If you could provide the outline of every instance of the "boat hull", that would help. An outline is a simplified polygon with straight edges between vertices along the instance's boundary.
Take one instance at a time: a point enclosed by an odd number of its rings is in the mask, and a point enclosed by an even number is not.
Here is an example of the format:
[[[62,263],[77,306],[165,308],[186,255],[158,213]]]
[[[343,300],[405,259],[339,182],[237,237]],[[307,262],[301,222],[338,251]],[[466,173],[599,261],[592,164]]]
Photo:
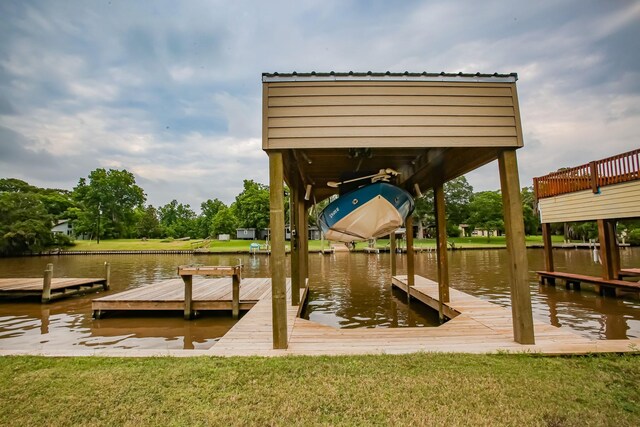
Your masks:
[[[385,182],[379,182],[365,186],[343,195],[328,205],[321,214],[319,219],[320,225],[327,239],[336,241],[349,242],[360,240],[366,240],[383,236],[402,226],[407,216],[413,211],[414,205],[413,199],[409,193],[402,189]]]

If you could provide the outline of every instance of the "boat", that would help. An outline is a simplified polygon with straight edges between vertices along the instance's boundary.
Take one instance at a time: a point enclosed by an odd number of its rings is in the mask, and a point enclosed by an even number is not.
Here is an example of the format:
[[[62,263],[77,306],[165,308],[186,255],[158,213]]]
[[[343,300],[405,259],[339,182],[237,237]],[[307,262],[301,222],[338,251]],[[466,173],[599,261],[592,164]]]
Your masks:
[[[385,181],[377,181],[360,187],[341,195],[324,209],[319,216],[319,222],[322,230],[328,240],[344,242],[351,242],[376,238],[387,235],[401,226],[414,209],[414,201],[411,195],[405,190]]]

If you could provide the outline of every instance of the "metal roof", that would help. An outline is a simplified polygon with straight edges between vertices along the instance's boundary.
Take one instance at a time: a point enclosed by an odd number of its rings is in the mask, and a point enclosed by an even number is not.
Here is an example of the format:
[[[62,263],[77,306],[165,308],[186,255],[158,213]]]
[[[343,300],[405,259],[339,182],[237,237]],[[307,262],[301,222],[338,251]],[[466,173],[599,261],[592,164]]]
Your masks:
[[[336,72],[332,71],[328,72],[298,72],[294,71],[290,73],[262,73],[262,82],[318,81],[431,81],[474,82],[491,82],[496,83],[513,82],[517,81],[518,77],[517,73],[502,74],[498,73],[489,74],[483,73],[450,73],[442,72],[438,73],[420,72],[392,72],[388,71],[384,72],[355,72],[351,71],[347,72]]]

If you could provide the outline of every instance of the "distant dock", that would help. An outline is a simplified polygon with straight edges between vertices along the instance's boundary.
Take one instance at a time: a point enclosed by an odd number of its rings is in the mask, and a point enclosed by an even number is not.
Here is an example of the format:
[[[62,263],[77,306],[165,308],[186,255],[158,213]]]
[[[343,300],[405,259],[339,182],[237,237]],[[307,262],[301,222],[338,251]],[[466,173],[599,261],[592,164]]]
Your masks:
[[[100,290],[106,290],[109,288],[110,272],[110,267],[109,263],[105,263],[105,277],[101,278],[53,278],[53,264],[48,264],[46,269],[42,278],[6,278],[0,279],[0,297],[9,298],[40,298],[42,303],[47,303],[59,299],[81,294],[93,292]]]

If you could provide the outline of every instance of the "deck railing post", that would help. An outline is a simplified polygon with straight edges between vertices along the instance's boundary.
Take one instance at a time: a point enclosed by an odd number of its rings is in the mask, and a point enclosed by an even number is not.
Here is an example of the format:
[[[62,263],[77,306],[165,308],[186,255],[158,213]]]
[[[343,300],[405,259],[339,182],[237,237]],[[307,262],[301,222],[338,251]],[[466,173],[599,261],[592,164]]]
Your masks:
[[[596,162],[592,160],[589,164],[591,174],[591,187],[592,191],[594,194],[598,193],[599,189],[598,182],[598,167]]]
[[[44,270],[42,299],[40,300],[44,303],[48,303],[51,298],[51,285],[53,273],[53,263],[48,263],[45,272]]]

